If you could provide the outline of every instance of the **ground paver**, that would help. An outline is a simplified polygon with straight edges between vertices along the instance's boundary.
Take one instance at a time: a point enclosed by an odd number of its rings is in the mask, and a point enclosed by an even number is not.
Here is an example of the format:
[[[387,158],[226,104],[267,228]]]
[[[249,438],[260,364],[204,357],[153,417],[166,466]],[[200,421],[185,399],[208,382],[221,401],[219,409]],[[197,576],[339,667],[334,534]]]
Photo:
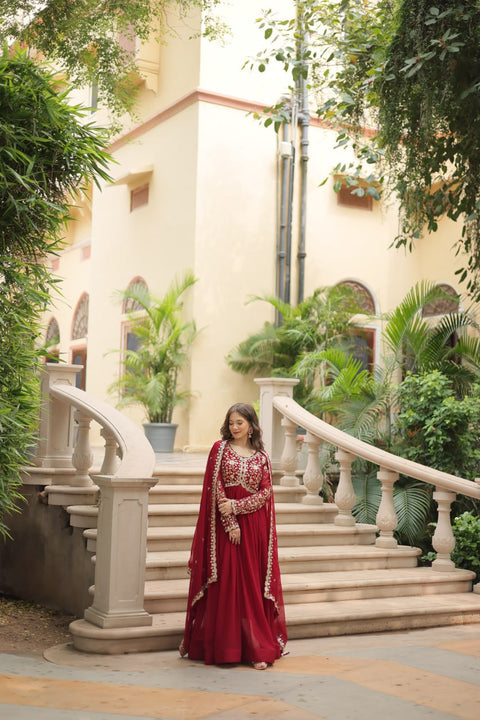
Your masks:
[[[266,671],[259,672],[242,665],[213,667],[181,658],[174,652],[111,656],[80,653],[67,644],[48,648],[43,659],[0,653],[0,719],[7,720],[143,720],[150,718],[161,720],[366,720],[382,716],[392,720],[478,720],[480,716],[480,624],[473,624],[413,631],[299,640],[289,642],[290,653]]]

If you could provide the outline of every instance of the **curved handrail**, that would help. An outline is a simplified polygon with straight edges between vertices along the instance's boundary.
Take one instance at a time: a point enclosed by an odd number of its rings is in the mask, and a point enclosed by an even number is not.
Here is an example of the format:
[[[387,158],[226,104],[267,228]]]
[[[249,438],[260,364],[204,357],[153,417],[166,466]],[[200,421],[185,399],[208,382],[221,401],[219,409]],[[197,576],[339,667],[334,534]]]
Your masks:
[[[66,401],[93,419],[113,435],[118,445],[121,461],[115,473],[115,477],[128,478],[144,478],[152,476],[155,465],[155,454],[149,442],[139,427],[112,406],[86,392],[66,383],[56,382],[50,389],[50,394],[57,399]]]
[[[375,447],[348,434],[317,418],[289,397],[277,396],[272,399],[274,407],[291,421],[304,428],[309,432],[336,447],[360,457],[386,469],[400,473],[428,483],[442,489],[480,499],[480,484],[437,470],[430,468]]]

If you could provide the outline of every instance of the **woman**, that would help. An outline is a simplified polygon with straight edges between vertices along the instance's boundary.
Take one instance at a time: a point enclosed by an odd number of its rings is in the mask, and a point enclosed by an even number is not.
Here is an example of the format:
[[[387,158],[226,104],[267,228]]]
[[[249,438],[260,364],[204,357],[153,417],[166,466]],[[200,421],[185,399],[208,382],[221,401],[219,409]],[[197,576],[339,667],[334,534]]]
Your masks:
[[[200,508],[189,561],[190,583],[184,639],[179,649],[181,655],[210,664],[249,662],[255,669],[263,670],[283,653],[287,638],[278,557],[271,466],[264,449],[257,417],[252,405],[237,403],[229,409],[221,429],[222,440],[213,445],[207,462]]]

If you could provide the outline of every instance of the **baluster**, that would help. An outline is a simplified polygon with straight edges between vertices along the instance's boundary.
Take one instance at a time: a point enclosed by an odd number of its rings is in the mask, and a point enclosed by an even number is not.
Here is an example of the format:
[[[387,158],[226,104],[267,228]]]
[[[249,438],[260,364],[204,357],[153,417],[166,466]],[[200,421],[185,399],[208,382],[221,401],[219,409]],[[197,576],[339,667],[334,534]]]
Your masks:
[[[380,535],[376,540],[376,546],[384,548],[393,548],[397,547],[397,540],[392,535],[398,524],[398,518],[395,509],[393,499],[393,489],[394,483],[399,479],[399,473],[381,468],[377,473],[377,477],[382,486],[382,496],[376,519],[376,523],[380,531]]]
[[[455,547],[455,538],[452,530],[450,518],[450,511],[451,503],[455,500],[456,494],[450,491],[438,490],[433,493],[433,498],[437,502],[438,510],[438,520],[432,542],[433,547],[437,554],[437,558],[432,562],[432,568],[437,571],[451,571],[455,566],[449,555]]]
[[[72,479],[72,485],[77,486],[85,486],[94,485],[88,472],[93,463],[93,454],[91,449],[89,436],[90,428],[91,418],[77,410],[74,415],[75,419],[78,423],[77,440],[72,457],[72,462],[77,471]]]
[[[320,439],[308,432],[305,437],[305,442],[308,447],[308,458],[306,467],[303,478],[307,493],[302,499],[302,503],[315,505],[323,503],[323,498],[318,494],[323,484],[323,478],[320,467],[318,452],[319,451]]]
[[[106,428],[102,428],[100,434],[105,440],[105,447],[103,463],[99,475],[114,475],[118,463],[116,454],[117,450],[117,445],[114,434]]]
[[[355,519],[351,513],[353,507],[356,499],[351,477],[351,466],[355,458],[354,455],[346,451],[338,449],[335,456],[340,466],[340,474],[338,486],[335,495],[335,503],[340,511],[334,521],[336,525],[345,526],[355,525]]]
[[[281,469],[283,474],[280,480],[280,485],[285,486],[296,486],[300,484],[299,480],[295,473],[298,465],[298,456],[296,436],[296,423],[291,422],[288,418],[284,417],[280,424],[284,427],[285,437],[285,442],[281,458]]]

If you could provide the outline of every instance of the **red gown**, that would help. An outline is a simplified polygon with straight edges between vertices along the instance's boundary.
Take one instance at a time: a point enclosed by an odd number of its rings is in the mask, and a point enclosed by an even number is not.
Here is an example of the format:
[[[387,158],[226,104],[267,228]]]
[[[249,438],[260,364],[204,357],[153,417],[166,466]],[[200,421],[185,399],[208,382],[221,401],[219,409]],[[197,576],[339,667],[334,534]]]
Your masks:
[[[194,536],[189,563],[190,583],[183,648],[191,659],[202,660],[207,664],[250,662],[273,662],[282,654],[287,638],[277,547],[271,466],[267,455],[259,450],[250,459],[238,455],[226,441],[218,441],[213,446],[207,462],[199,514]],[[218,501],[224,497],[234,500],[234,515],[222,516],[218,509]],[[228,530],[239,526],[241,530],[240,545],[234,545],[229,539]]]

